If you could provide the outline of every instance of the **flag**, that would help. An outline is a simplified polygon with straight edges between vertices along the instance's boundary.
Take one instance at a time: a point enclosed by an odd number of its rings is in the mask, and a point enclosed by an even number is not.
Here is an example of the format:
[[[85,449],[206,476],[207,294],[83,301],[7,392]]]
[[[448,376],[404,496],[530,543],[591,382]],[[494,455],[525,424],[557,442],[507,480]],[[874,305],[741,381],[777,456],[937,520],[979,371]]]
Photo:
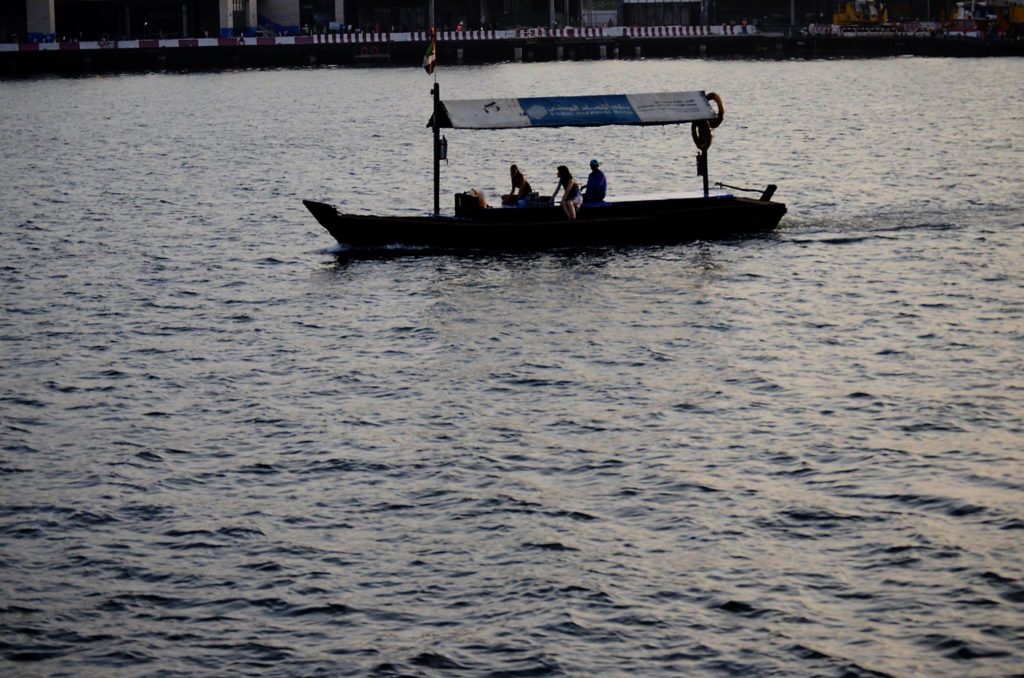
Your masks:
[[[423,61],[423,67],[428,74],[432,74],[436,67],[436,33],[434,28],[431,28],[431,38],[426,51]]]

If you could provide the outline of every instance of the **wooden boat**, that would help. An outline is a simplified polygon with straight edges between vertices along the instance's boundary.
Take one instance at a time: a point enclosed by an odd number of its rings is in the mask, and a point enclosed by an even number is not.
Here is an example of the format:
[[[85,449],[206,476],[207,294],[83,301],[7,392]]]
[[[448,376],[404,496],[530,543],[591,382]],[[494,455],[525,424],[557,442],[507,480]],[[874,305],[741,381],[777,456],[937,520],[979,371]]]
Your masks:
[[[309,200],[302,201],[317,220],[339,243],[356,248],[402,248],[460,250],[531,250],[568,247],[667,244],[774,230],[787,210],[785,205],[771,200],[776,187],[770,184],[757,198],[739,197],[724,189],[713,190],[709,187],[707,167],[713,129],[723,121],[724,107],[719,96],[701,91],[644,94],[440,101],[440,87],[434,83],[434,114],[428,124],[434,133],[434,214],[421,216],[386,216],[343,214],[330,204]],[[454,214],[441,215],[439,197],[440,160],[446,157],[447,141],[440,136],[439,129],[499,129],[525,127],[681,124],[690,123],[693,139],[698,148],[697,171],[703,178],[703,191],[695,194],[666,194],[654,196],[614,197],[578,208],[576,221],[569,221],[561,206],[538,196],[512,207],[483,207],[477,194],[461,193],[455,196]]]

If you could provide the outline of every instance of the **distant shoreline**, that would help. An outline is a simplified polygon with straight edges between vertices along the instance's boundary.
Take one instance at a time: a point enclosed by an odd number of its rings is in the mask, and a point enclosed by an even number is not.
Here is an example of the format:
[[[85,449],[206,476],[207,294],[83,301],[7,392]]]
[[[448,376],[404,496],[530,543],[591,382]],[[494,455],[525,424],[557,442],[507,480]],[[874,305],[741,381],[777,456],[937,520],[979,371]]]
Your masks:
[[[865,36],[788,36],[763,33],[751,35],[710,34],[700,35],[636,35],[624,31],[609,35],[524,35],[510,38],[471,37],[438,41],[438,59],[444,65],[681,57],[779,59],[860,58],[903,56],[961,57],[1024,56],[1024,41],[893,34]],[[356,39],[327,35],[268,38],[224,38],[56,43],[24,45],[0,44],[0,79],[50,74],[66,75],[158,71],[202,71],[249,68],[332,66],[419,66],[427,43],[420,33],[415,39],[398,40],[386,34],[363,34]]]

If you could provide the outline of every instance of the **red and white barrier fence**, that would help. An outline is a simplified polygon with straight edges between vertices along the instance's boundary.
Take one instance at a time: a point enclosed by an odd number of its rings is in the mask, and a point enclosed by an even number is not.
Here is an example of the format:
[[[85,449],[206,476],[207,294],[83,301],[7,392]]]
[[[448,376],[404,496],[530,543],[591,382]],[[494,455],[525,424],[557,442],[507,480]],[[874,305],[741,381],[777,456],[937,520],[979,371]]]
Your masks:
[[[599,27],[566,27],[557,29],[539,28],[526,28],[514,30],[514,37],[520,39],[529,38],[587,39],[598,39],[611,36],[616,30]]]
[[[514,31],[500,30],[472,30],[468,31],[437,31],[436,36],[438,42],[453,41],[461,41],[504,40],[514,36]],[[430,40],[430,31],[415,31],[407,33],[393,33],[392,42],[420,42],[424,43]]]
[[[910,21],[879,25],[864,25],[810,24],[805,30],[806,34],[813,36],[857,37],[914,36],[922,37],[940,34],[951,35],[952,31],[944,29],[940,22]]]
[[[395,34],[385,33],[348,33],[344,34],[321,34],[313,36],[317,44],[378,44],[392,42]]]
[[[638,27],[624,27],[623,32],[623,37],[634,38],[677,38],[715,36],[749,36],[757,34],[757,29],[750,25],[727,25],[695,26],[660,26]]]
[[[297,36],[165,39],[113,40],[40,43],[0,43],[0,52],[22,51],[27,52],[70,50],[133,49],[276,46],[291,45],[324,45],[347,44],[364,45],[396,43],[426,43],[431,39],[428,30],[402,33],[339,33]],[[503,30],[438,31],[436,35],[438,43],[520,40],[526,39],[597,40],[623,37],[637,39],[681,38],[711,36],[736,36],[753,35],[758,33],[753,26],[718,25],[712,26],[604,27],[529,28]]]

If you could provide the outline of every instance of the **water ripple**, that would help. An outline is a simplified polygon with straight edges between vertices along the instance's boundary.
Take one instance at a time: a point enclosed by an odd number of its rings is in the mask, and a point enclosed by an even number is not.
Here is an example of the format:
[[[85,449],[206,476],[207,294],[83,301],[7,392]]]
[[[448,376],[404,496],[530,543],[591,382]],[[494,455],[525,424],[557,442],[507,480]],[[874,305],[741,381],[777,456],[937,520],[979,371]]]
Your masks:
[[[777,234],[661,248],[618,248],[510,255],[383,251],[366,258],[336,246],[302,209],[300,198],[328,199],[365,214],[387,210],[421,214],[432,186],[416,69],[315,69],[5,82],[0,136],[7,250],[0,268],[0,421],[0,668],[13,675],[721,675],[950,676],[1015,674],[1024,660],[1024,527],[1021,254],[1022,83],[1014,60],[886,59],[790,63],[643,60],[448,68],[442,84],[452,97],[583,90],[597,82],[615,92],[729,85],[730,116],[716,139],[713,171],[776,184],[791,209]],[[581,170],[596,153],[622,194],[665,190],[678,172],[679,129],[547,130],[450,135],[453,161],[441,174],[445,195],[474,185],[492,196],[505,188],[506,165],[516,161],[538,186],[559,163]],[[977,100],[1003,102],[978,127]]]

